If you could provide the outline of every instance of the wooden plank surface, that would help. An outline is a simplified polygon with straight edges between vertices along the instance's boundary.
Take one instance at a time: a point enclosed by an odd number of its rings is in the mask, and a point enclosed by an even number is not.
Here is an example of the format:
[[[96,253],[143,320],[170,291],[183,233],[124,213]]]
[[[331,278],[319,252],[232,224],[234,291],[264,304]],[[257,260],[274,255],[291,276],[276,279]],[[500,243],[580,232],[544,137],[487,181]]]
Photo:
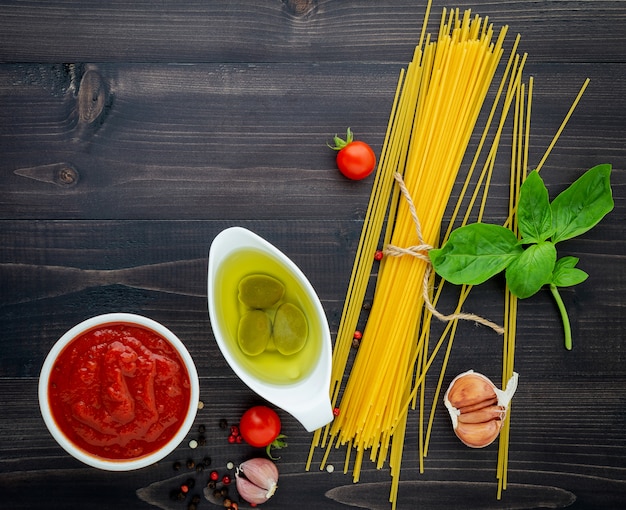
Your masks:
[[[409,0],[370,2],[359,0],[291,0],[219,2],[166,0],[156,4],[149,0],[99,2],[95,0],[70,0],[62,2],[16,1],[0,1],[0,60],[11,62],[227,62],[360,61],[405,62],[419,38],[426,2]],[[624,33],[624,8],[620,1],[589,0],[585,1],[522,1],[506,0],[499,2],[481,0],[475,2],[435,3],[433,10],[438,15],[442,7],[471,9],[483,16],[488,16],[497,26],[510,25],[513,31],[522,33],[532,48],[534,60],[554,62],[623,61]]]
[[[398,75],[418,42],[425,1],[299,1],[45,2],[0,0],[0,454],[0,508],[183,509],[190,503],[170,500],[170,491],[192,476],[199,494],[208,472],[173,471],[173,462],[210,455],[216,470],[255,452],[249,446],[228,444],[217,422],[223,418],[233,423],[256,398],[231,371],[214,343],[206,303],[206,263],[210,242],[224,227],[244,225],[279,247],[303,269],[320,296],[334,339],[373,181],[350,182],[339,175],[326,142],[349,126],[380,153]],[[455,5],[434,1],[430,28],[438,24],[441,7],[469,8],[522,36],[520,51],[528,52],[527,74],[535,78],[530,165],[538,162],[587,76],[592,81],[541,173],[554,196],[590,166],[611,162],[615,210],[588,234],[563,244],[563,254],[579,257],[589,280],[562,293],[572,320],[574,351],[564,351],[557,309],[546,291],[520,303],[516,359],[521,384],[513,402],[508,490],[499,502],[495,496],[496,444],[481,450],[466,449],[454,436],[443,406],[439,405],[424,473],[419,473],[417,413],[411,413],[403,461],[398,508],[531,508],[614,509],[626,506],[626,327],[625,204],[626,176],[626,1],[515,1],[459,0]],[[165,324],[184,340],[200,372],[203,407],[187,440],[162,463],[135,472],[110,474],[88,468],[68,456],[46,431],[37,403],[37,376],[48,350],[67,329],[90,316],[113,311],[139,312]],[[361,482],[353,485],[351,473],[343,474],[344,449],[330,453],[335,472],[319,471],[319,450],[309,473],[304,468],[311,437],[292,417],[280,413],[290,446],[280,454],[281,489],[263,508],[388,509],[389,471],[364,461]],[[445,381],[470,367],[498,379],[501,361],[500,339],[487,330],[462,322]],[[496,279],[471,291],[467,310],[495,319],[502,316],[502,282]],[[500,222],[504,215],[508,140],[502,142],[487,220]],[[187,447],[201,423],[206,426],[207,445],[195,451]],[[455,305],[452,293],[441,302],[444,310]],[[204,499],[198,508],[217,508]]]
[[[379,152],[400,68],[397,64],[205,64],[179,66],[156,64],[90,64],[80,68],[49,65],[10,65],[0,68],[0,93],[3,97],[2,122],[6,129],[0,142],[6,170],[1,176],[0,218],[129,219],[206,219],[245,218],[272,219],[290,217],[295,207],[303,219],[359,218],[368,199],[371,184],[350,182],[332,170],[334,153],[325,147],[335,133],[345,130],[344,125],[358,126],[358,136],[367,141]],[[537,164],[585,79],[591,77],[589,92],[571,120],[549,162],[547,183],[558,189],[583,169],[612,159],[622,146],[624,112],[615,106],[615,101],[626,93],[624,64],[592,64],[571,65],[531,64],[528,71],[535,77],[531,162]],[[83,96],[92,98],[95,90],[98,106],[84,105]],[[602,132],[601,155],[594,139]],[[500,161],[503,169],[508,164],[504,156]]]

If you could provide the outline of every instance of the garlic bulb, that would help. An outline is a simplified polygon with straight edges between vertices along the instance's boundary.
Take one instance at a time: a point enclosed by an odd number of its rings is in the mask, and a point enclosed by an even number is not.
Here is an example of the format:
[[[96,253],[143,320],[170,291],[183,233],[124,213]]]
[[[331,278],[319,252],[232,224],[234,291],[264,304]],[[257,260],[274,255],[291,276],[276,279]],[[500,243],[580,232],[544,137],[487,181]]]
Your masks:
[[[517,388],[518,374],[514,373],[507,383],[504,391],[500,390],[485,376],[470,370],[459,375],[453,380],[444,396],[444,403],[449,412],[455,433],[460,440],[469,447],[480,448],[490,445],[497,437],[507,413],[508,406]]]
[[[277,488],[278,475],[279,475],[277,467],[271,460],[263,458],[254,458],[242,463],[237,469],[235,474],[237,491],[241,497],[251,504],[259,504],[263,503],[273,496]]]

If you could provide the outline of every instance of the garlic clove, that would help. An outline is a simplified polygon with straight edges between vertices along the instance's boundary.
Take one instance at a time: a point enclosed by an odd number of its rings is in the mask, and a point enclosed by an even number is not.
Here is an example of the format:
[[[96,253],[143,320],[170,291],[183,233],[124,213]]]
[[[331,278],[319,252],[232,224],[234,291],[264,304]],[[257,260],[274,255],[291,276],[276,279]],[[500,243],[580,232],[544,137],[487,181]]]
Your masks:
[[[238,473],[235,474],[236,482],[236,487],[240,496],[249,503],[254,504],[261,504],[267,501],[271,496],[267,490],[252,483]]]
[[[508,382],[504,391],[497,389],[493,383],[485,376],[471,370],[457,376],[451,383],[444,397],[444,403],[449,412],[455,433],[460,440],[469,447],[481,448],[489,445],[497,438],[508,410],[508,406],[517,388],[518,374],[514,373]]]
[[[474,448],[482,448],[491,444],[498,436],[501,428],[502,422],[501,420],[491,420],[491,421],[480,423],[467,423],[459,422],[455,431],[458,438],[467,446]]]
[[[493,383],[484,376],[470,372],[456,379],[455,384],[451,385],[448,395],[448,399],[454,407],[459,408],[479,404],[483,402],[497,397],[495,392]]]
[[[262,458],[253,458],[242,463],[239,467],[239,469],[249,481],[260,487],[266,488],[268,490],[275,486],[277,482],[279,474],[275,463],[268,459]]]
[[[495,395],[493,398],[479,402],[478,403],[461,407],[459,410],[461,414],[468,414],[484,408],[486,406],[490,406],[497,405],[498,399]]]
[[[506,412],[505,408],[497,405],[494,405],[487,407],[470,412],[462,412],[458,417],[458,423],[471,423],[476,424],[483,423],[494,420],[502,420],[505,418]]]
[[[271,460],[263,458],[254,458],[242,463],[238,468],[235,473],[237,489],[241,497],[250,503],[259,504],[264,502],[273,496],[277,488],[277,483],[279,474],[276,465]]]

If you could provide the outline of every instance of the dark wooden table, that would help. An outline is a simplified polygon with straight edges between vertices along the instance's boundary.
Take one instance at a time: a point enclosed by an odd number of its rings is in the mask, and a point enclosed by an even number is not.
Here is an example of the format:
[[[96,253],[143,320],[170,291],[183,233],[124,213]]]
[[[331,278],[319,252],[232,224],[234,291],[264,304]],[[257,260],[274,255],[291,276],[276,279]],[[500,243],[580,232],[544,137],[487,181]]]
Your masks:
[[[334,338],[373,180],[349,182],[337,172],[326,142],[349,126],[380,152],[399,71],[410,59],[421,29],[426,1],[189,0],[152,2],[46,1],[0,1],[0,508],[183,509],[190,503],[169,500],[169,492],[191,476],[198,481],[193,493],[199,493],[207,475],[185,468],[186,460],[209,457],[220,472],[254,452],[247,446],[229,444],[218,420],[236,423],[242,411],[258,400],[233,374],[214,343],[207,311],[206,284],[207,253],[212,239],[224,228],[240,224],[260,234],[289,255],[306,273],[321,297]],[[437,25],[442,6],[467,8],[522,35],[520,50],[529,54],[525,73],[535,76],[531,164],[536,164],[586,77],[592,82],[552,153],[543,174],[552,194],[561,190],[585,170],[600,163],[612,163],[615,210],[593,230],[563,247],[590,275],[588,281],[563,293],[573,325],[574,350],[564,350],[558,313],[547,291],[520,303],[516,361],[520,382],[512,416],[508,491],[496,501],[496,446],[470,451],[454,437],[443,405],[438,411],[423,475],[418,471],[416,415],[409,419],[398,508],[542,508],[613,509],[626,506],[626,274],[625,267],[626,1],[458,1],[448,4],[435,0],[430,20]],[[66,454],[50,436],[39,413],[37,390],[39,371],[49,349],[66,330],[90,316],[115,311],[139,313],[163,323],[183,339],[199,368],[203,406],[189,439],[204,425],[207,444],[194,450],[185,442],[162,463],[131,473],[109,473],[86,467]],[[331,456],[335,472],[319,471],[319,453],[310,472],[304,470],[311,437],[293,418],[281,413],[290,446],[282,452],[280,489],[265,508],[388,508],[389,472],[366,462],[359,484],[342,473],[343,451]],[[498,375],[502,348],[493,333],[462,323],[445,380],[469,368]],[[489,314],[499,304],[489,286],[470,300],[472,312]],[[212,507],[205,499],[198,508]]]

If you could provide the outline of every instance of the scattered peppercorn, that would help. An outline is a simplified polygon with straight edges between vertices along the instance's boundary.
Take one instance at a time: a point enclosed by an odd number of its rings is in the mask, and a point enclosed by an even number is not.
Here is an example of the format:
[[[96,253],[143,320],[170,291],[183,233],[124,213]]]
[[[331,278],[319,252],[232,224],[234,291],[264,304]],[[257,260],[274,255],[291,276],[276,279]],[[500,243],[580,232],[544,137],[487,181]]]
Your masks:
[[[376,250],[374,257],[375,260],[378,261],[382,260],[384,255],[382,250]]]
[[[189,488],[186,484],[182,484],[180,487],[180,491],[185,494],[189,492]]]
[[[231,425],[230,430],[230,432],[232,436],[236,436],[240,434],[239,427],[236,425]]]
[[[227,420],[222,418],[222,419],[219,420],[219,428],[221,429],[225,429],[228,427],[228,423]]]
[[[340,412],[340,409],[338,407],[334,407],[333,410],[333,415],[335,416],[339,416]]]
[[[197,439],[199,445],[201,446],[205,446],[206,444],[206,439],[204,435],[199,435]]]
[[[353,335],[353,338],[358,340],[362,339],[362,333],[358,330],[356,330]]]
[[[201,502],[201,497],[197,494],[192,497],[191,503],[198,504]]]
[[[232,501],[230,499],[226,498],[225,500],[224,498],[223,506],[227,508],[231,508],[232,506]]]
[[[181,469],[181,463],[179,461],[176,461],[175,463],[174,461],[173,468],[176,472],[177,471]]]
[[[209,480],[207,483],[207,488],[212,489],[214,489],[216,486],[216,482],[213,480]]]
[[[195,461],[194,463],[193,459],[189,459],[186,464],[188,469],[193,469],[195,466]]]
[[[212,462],[212,460],[210,456],[206,456],[203,460],[204,465],[206,466],[210,466]]]
[[[198,441],[195,440],[195,439],[191,439],[189,443],[189,447],[192,449],[194,449],[198,447]]]
[[[186,482],[185,483],[189,488],[193,488],[195,485],[195,479],[193,478],[188,478]]]
[[[231,479],[230,476],[226,475],[225,474],[222,478],[222,483],[226,484],[224,485],[229,485],[231,483]]]
[[[193,503],[189,503],[189,505],[187,507],[188,510],[197,510],[197,504],[195,504],[192,502]]]
[[[206,429],[205,425],[201,424],[198,427],[198,431],[200,434],[204,434],[206,430]]]
[[[209,476],[211,480],[216,481],[219,479],[219,474],[218,472],[214,470],[213,472],[212,470]]]
[[[196,468],[196,472],[199,473],[203,472],[205,468],[205,465],[201,462],[197,464],[195,470]]]

